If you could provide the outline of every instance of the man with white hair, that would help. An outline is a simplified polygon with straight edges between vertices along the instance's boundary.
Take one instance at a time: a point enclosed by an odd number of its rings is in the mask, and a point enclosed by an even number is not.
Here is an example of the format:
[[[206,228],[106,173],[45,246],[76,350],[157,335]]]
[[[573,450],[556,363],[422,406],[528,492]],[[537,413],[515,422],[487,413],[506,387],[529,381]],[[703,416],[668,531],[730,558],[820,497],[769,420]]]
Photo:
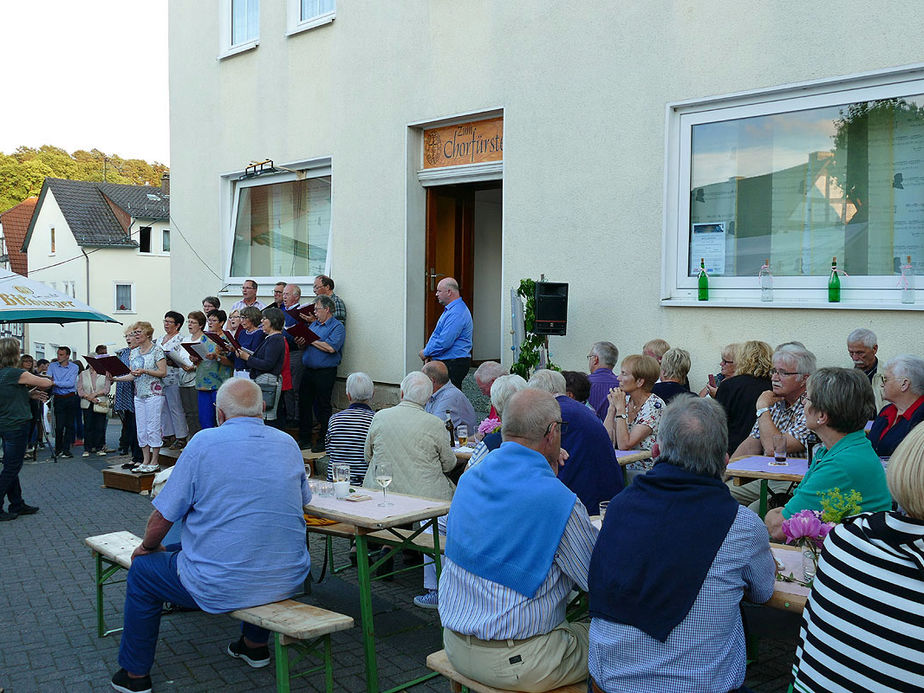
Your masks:
[[[455,486],[445,474],[455,467],[457,461],[451,447],[448,433],[441,421],[423,409],[432,393],[432,382],[423,372],[413,371],[404,378],[400,386],[401,402],[394,407],[378,411],[374,416],[366,438],[364,456],[369,465],[363,484],[366,488],[379,489],[374,479],[376,465],[382,463],[390,465],[392,480],[389,489],[395,492],[444,500],[452,499]]]
[[[457,671],[486,685],[507,690],[546,691],[587,679],[588,624],[565,619],[568,596],[575,585],[584,590],[596,533],[579,498],[557,480],[562,424],[560,405],[550,393],[528,388],[514,394],[504,410],[502,433],[504,442],[480,464],[464,473],[448,516],[445,558],[439,584],[439,611],[447,656]]]
[[[168,483],[157,497],[142,542],[134,552],[127,580],[123,630],[119,651],[120,670],[112,677],[114,690],[135,693],[151,691],[151,671],[164,601],[212,613],[223,613],[289,598],[300,589],[311,565],[305,543],[303,508],[311,498],[301,454],[293,438],[263,423],[263,401],[260,387],[248,379],[235,378],[227,380],[218,391],[216,402],[218,427],[201,431],[190,440],[178,460]],[[258,668],[270,664],[267,644],[269,631],[244,622],[241,639],[228,645],[228,654]],[[181,545],[160,545],[172,525],[183,520]]]
[[[566,396],[566,380],[560,372],[543,369],[535,372],[528,382],[529,387],[548,392],[554,396],[560,406],[563,423],[560,447],[568,453],[567,461],[558,472],[559,479],[570,489],[576,493],[591,515],[597,514],[599,501],[609,500],[624,488],[623,474],[615,455],[615,449],[604,425],[588,407]]]
[[[473,324],[471,313],[461,297],[458,283],[453,277],[445,277],[437,284],[436,299],[444,308],[425,347],[418,353],[423,362],[435,359],[443,361],[448,367],[450,379],[461,390],[463,378],[467,375],[471,362]]]
[[[619,387],[619,379],[613,370],[618,360],[618,349],[614,344],[608,341],[601,341],[593,344],[587,356],[588,360],[589,372],[588,378],[591,384],[590,391],[587,402],[595,411],[601,421],[605,419],[608,407],[608,401],[607,397],[611,389]]]
[[[485,361],[479,365],[474,374],[475,382],[481,393],[486,397],[491,397],[491,388],[496,379],[507,374],[507,370],[499,363],[494,361]],[[499,418],[493,402],[487,418]]]
[[[878,351],[878,339],[874,332],[865,328],[859,328],[852,331],[847,338],[848,353],[855,367],[862,370],[867,375],[873,388],[877,412],[881,410],[884,404],[882,392],[884,369],[880,369],[880,362],[877,355]]]

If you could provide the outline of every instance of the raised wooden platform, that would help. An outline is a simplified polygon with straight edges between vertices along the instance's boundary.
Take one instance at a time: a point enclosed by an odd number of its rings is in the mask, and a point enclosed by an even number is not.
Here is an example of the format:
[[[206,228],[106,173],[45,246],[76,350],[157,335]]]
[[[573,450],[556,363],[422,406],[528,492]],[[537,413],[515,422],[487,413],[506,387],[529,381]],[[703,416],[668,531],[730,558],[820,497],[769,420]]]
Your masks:
[[[115,465],[102,470],[103,476],[103,486],[107,488],[111,488],[138,493],[145,491],[150,492],[155,474],[154,472],[140,474],[131,472],[130,470],[122,469],[120,465]]]

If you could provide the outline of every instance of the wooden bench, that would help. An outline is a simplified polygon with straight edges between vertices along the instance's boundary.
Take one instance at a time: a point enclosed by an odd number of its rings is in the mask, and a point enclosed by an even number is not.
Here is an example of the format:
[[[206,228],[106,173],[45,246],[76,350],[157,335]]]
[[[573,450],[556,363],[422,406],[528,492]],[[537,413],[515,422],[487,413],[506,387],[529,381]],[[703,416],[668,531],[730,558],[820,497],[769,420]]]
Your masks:
[[[429,655],[426,661],[428,667],[449,679],[451,690],[455,693],[466,693],[470,691],[477,693],[512,693],[506,690],[494,688],[465,677],[454,669],[448,659],[444,649]],[[571,684],[554,689],[548,693],[587,693],[587,681],[576,684]]]
[[[291,680],[324,670],[326,691],[333,692],[333,670],[330,633],[353,628],[354,620],[348,616],[289,599],[283,601],[232,611],[229,616],[266,629],[274,633],[274,645],[277,689],[278,693],[289,693]],[[122,630],[121,628],[106,630],[103,615],[102,589],[104,585],[125,581],[110,579],[121,570],[128,570],[131,565],[131,555],[141,542],[140,538],[130,532],[120,531],[86,538],[85,542],[91,549],[95,557],[96,567],[97,617],[98,636],[102,637]],[[289,672],[289,648],[300,654],[296,663],[313,653],[322,658],[323,663],[294,675]]]

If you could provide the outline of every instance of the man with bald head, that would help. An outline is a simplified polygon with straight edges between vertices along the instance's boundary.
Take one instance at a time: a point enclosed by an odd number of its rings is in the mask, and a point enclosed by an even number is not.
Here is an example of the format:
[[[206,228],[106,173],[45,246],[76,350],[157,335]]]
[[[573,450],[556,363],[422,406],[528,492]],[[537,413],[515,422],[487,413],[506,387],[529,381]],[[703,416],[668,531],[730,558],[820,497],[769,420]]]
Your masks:
[[[444,312],[440,317],[426,345],[419,353],[421,361],[439,360],[445,363],[449,372],[449,378],[456,387],[461,388],[463,379],[467,375],[471,362],[473,324],[470,310],[461,298],[458,283],[454,278],[446,277],[439,282],[435,295],[438,302],[444,306]]]
[[[528,388],[513,395],[504,408],[501,446],[461,476],[447,521],[446,556],[439,584],[439,610],[448,658],[458,672],[487,685],[508,690],[545,691],[587,679],[588,623],[569,623],[565,617],[568,596],[575,585],[585,590],[596,533],[579,498],[557,479],[562,423],[560,405],[550,393]]]
[[[445,421],[447,411],[455,428],[462,424],[468,427],[469,436],[473,434],[476,421],[474,407],[463,392],[450,381],[447,366],[441,361],[434,360],[427,363],[422,367],[421,371],[430,378],[433,386],[433,393],[425,406],[425,410]]]

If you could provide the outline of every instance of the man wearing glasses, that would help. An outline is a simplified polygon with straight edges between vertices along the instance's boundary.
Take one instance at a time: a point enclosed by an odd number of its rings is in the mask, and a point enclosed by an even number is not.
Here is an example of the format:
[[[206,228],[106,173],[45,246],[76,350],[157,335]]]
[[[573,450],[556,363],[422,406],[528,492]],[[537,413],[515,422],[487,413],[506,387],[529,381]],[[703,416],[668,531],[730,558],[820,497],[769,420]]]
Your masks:
[[[793,344],[779,346],[773,356],[771,374],[772,389],[764,392],[757,400],[754,425],[749,436],[740,444],[733,454],[732,458],[749,455],[774,455],[773,436],[786,435],[787,456],[802,457],[806,456],[806,440],[809,434],[805,419],[804,404],[807,378],[816,370],[816,359],[812,352]],[[753,481],[739,486],[729,485],[732,494],[741,504],[748,505],[758,502],[760,481]],[[790,482],[770,480],[768,486],[772,493],[787,492]]]
[[[550,393],[529,387],[515,394],[505,406],[502,433],[504,443],[461,477],[447,520],[446,556],[439,584],[439,610],[447,655],[457,672],[488,685],[509,690],[548,690],[586,680],[589,634],[589,623],[569,623],[565,617],[569,593],[575,585],[586,590],[590,559],[597,533],[578,497],[557,479],[562,423],[560,405]]]

